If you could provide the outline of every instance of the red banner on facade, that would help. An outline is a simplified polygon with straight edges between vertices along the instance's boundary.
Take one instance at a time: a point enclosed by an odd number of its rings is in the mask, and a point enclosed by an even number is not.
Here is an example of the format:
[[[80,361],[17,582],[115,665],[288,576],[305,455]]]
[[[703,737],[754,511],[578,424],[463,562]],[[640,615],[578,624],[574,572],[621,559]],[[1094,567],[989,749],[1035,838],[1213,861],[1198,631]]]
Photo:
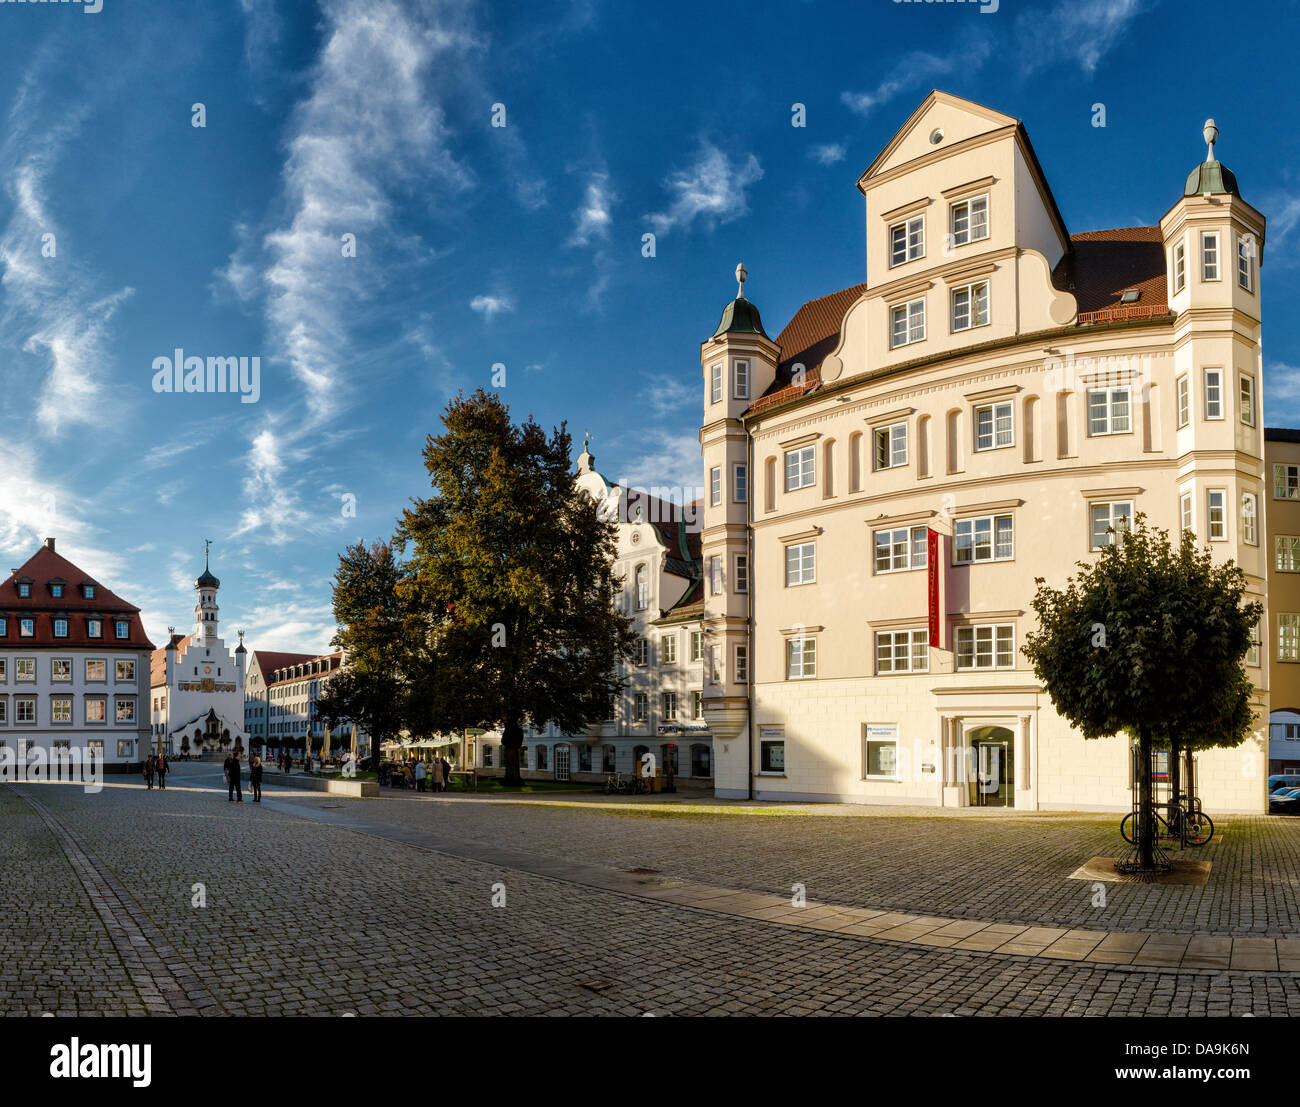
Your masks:
[[[929,643],[931,647],[941,648],[942,644],[941,632],[940,561],[940,545],[938,532],[931,528],[927,528],[928,615],[928,625]]]

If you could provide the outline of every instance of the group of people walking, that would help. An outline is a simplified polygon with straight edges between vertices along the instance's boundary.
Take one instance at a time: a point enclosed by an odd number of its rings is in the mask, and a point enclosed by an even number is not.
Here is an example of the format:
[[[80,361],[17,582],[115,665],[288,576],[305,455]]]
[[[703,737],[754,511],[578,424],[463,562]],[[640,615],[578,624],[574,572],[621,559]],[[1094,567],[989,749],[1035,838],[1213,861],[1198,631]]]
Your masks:
[[[164,754],[150,754],[146,759],[142,767],[142,773],[148,789],[153,789],[156,780],[159,788],[165,790],[166,786],[165,782],[169,767],[168,760]]]
[[[240,752],[236,750],[227,756],[223,766],[228,788],[228,802],[242,802]],[[253,802],[261,802],[261,788],[263,773],[263,766],[260,756],[253,755],[249,769],[249,781]]]

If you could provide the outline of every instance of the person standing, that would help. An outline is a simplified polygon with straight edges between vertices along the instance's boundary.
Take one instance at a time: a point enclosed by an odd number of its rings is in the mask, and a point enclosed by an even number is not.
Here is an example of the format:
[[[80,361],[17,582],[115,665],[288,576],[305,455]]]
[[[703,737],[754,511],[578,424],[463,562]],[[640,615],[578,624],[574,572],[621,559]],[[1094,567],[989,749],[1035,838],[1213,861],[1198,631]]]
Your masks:
[[[250,767],[250,785],[253,795],[253,802],[261,802],[261,786],[263,771],[262,762],[260,758],[255,756]]]
[[[440,764],[442,772],[442,778],[441,791],[445,792],[449,790],[451,771],[451,766],[445,757],[440,759]]]
[[[154,771],[154,754],[149,754],[145,760],[142,767],[142,773],[148,789],[152,789],[153,785]]]
[[[158,781],[159,788],[165,790],[166,784],[165,785],[166,776],[169,771],[170,767],[165,754],[160,754],[157,759],[155,769]]]
[[[228,788],[228,801],[233,802],[237,800],[242,803],[242,793],[241,789],[239,756],[238,752],[232,752],[226,759],[225,766]]]
[[[417,791],[421,793],[425,792],[426,782],[428,767],[424,760],[420,759],[416,763],[414,771],[414,777]]]
[[[442,763],[440,759],[435,756],[432,766],[432,788],[433,792],[438,793],[443,790],[444,779]]]

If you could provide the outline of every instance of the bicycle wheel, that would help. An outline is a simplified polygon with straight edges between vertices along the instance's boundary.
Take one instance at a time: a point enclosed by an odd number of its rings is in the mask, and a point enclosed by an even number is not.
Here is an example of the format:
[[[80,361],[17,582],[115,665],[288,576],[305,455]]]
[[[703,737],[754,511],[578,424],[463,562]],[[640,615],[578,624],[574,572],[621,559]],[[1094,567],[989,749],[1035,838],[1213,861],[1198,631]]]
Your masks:
[[[1185,821],[1186,841],[1190,846],[1201,846],[1208,843],[1212,839],[1214,831],[1213,822],[1209,816],[1201,812],[1193,812],[1187,816]]]
[[[1130,812],[1121,822],[1120,831],[1124,840],[1130,844],[1134,844],[1135,840],[1133,830],[1135,822],[1134,813]],[[1155,837],[1157,842],[1161,836],[1168,837],[1171,833],[1168,825],[1162,817],[1153,813],[1152,817],[1155,822]]]

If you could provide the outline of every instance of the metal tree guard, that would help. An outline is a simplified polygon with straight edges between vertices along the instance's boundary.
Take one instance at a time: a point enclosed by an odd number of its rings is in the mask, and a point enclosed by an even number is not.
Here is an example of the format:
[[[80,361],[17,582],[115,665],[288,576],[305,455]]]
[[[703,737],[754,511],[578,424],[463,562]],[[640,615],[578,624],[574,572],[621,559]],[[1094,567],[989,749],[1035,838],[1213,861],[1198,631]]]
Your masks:
[[[1174,869],[1172,859],[1161,845],[1160,824],[1156,815],[1156,808],[1169,800],[1169,772],[1161,781],[1154,776],[1154,759],[1159,751],[1152,749],[1147,758],[1143,758],[1140,743],[1135,740],[1132,745],[1132,819],[1135,830],[1132,843],[1122,857],[1115,861],[1116,872],[1140,876],[1155,876],[1170,872]],[[1141,810],[1141,794],[1144,781],[1150,781],[1150,804],[1145,819]],[[1152,863],[1149,867],[1143,863],[1143,844],[1149,840]]]

